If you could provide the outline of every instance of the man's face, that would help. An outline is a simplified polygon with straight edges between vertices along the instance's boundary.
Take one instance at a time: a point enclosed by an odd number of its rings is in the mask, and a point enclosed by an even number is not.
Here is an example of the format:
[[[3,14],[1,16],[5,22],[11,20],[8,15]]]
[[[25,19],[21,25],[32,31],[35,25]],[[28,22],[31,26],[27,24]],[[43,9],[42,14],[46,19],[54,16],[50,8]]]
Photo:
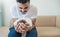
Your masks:
[[[22,4],[24,3],[18,3],[18,6],[21,13],[22,11],[22,14],[25,14],[29,9],[30,5],[31,4],[27,2],[27,3]]]

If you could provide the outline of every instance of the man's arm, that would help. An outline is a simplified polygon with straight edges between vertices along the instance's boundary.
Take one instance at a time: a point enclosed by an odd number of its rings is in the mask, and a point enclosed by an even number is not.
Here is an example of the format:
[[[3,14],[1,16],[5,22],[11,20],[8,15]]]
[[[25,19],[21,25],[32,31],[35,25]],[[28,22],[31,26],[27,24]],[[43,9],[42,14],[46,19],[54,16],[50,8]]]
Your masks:
[[[19,24],[14,26],[13,22],[14,23],[17,19],[18,21],[18,18],[12,18],[9,24],[11,26],[9,27],[14,27],[17,32],[21,33],[25,32],[25,30],[23,31],[21,27],[24,25],[19,25]]]
[[[12,18],[9,23],[9,26],[11,27],[15,26],[12,24],[19,18]]]
[[[35,27],[36,18],[31,19],[32,21],[32,26],[27,26],[26,31],[28,31]],[[28,24],[27,22],[26,24]]]
[[[35,26],[36,18],[33,18],[32,21],[32,28],[36,27]]]

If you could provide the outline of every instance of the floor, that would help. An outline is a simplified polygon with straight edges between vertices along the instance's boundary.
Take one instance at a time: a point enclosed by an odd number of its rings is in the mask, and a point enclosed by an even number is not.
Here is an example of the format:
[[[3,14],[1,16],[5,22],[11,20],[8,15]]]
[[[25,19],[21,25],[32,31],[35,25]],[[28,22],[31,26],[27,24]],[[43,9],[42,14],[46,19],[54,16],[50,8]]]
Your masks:
[[[9,31],[8,27],[0,27],[0,37],[8,37],[8,33]]]

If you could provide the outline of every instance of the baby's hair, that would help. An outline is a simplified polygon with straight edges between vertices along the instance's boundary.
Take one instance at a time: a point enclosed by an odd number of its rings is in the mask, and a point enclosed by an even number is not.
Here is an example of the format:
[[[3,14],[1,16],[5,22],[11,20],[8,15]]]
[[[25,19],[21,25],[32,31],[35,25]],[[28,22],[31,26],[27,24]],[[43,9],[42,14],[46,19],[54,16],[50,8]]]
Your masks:
[[[27,22],[25,20],[21,20],[17,22],[17,24],[22,23],[26,24],[25,23]]]

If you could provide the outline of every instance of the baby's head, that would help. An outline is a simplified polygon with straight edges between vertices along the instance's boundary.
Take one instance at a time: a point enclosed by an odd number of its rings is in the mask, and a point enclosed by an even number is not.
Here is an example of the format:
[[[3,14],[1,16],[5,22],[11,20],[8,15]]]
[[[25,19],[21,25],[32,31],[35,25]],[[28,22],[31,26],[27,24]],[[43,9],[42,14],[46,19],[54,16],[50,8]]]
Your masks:
[[[14,22],[14,25],[16,25],[20,23],[25,23],[23,24],[28,23],[30,27],[31,25],[32,27],[32,23],[31,19],[27,18],[20,18]]]
[[[22,23],[27,25],[25,26],[29,26],[29,24],[25,24],[28,22],[24,20],[21,20],[17,22],[17,24]]]
[[[17,24],[22,23],[26,24],[25,23],[27,22],[25,20],[21,20],[17,22]]]

